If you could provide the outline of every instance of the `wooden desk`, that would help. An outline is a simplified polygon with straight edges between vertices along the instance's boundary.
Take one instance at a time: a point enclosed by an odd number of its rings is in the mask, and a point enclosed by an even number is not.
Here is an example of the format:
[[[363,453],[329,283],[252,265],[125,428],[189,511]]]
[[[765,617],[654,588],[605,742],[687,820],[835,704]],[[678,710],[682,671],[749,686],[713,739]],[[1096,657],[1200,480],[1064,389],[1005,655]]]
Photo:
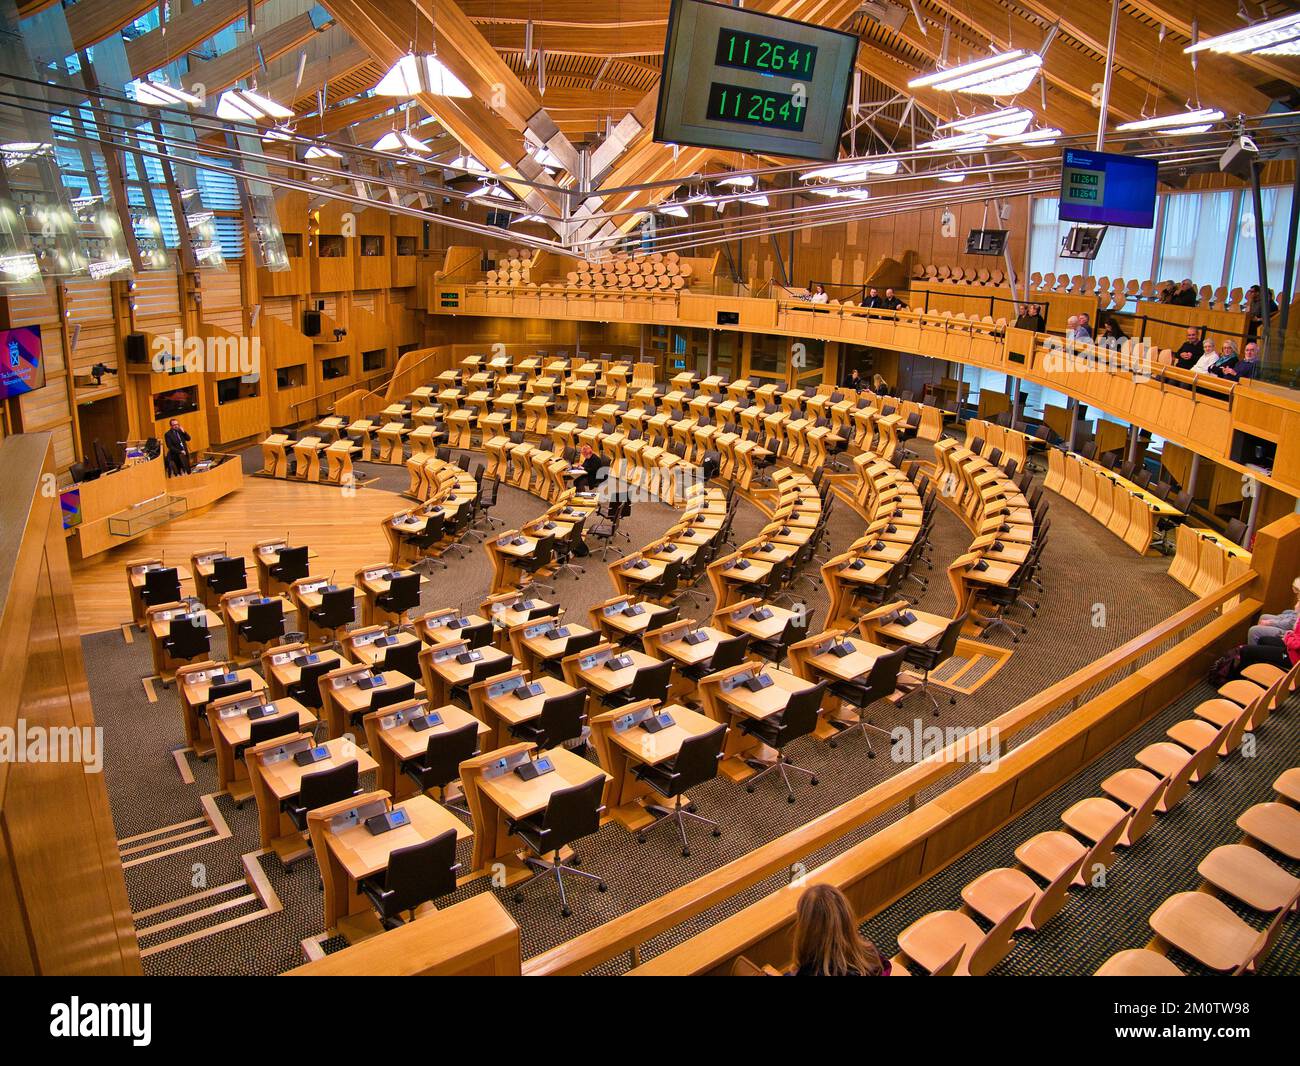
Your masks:
[[[813,688],[815,683],[781,668],[748,663],[721,672],[701,684],[700,689],[704,711],[714,721],[733,727],[739,717],[762,720],[783,712],[792,695]],[[771,762],[775,756],[760,740],[745,734],[738,728],[730,728],[724,750],[724,761],[720,770],[733,780],[740,781],[754,774],[753,762]],[[772,677],[773,684],[757,692],[749,691],[743,680],[760,674]]]
[[[227,656],[239,661],[249,659],[261,649],[264,645],[249,645],[239,633],[239,626],[248,620],[251,604],[264,602],[278,603],[287,629],[291,620],[292,604],[283,596],[263,597],[258,592],[246,591],[228,593],[222,596],[220,604],[221,614],[226,633]]]
[[[478,663],[458,663],[456,656],[468,649],[466,644],[462,641],[427,647],[420,655],[423,681],[430,700],[437,705],[451,702],[451,692],[454,687],[469,684]],[[475,649],[482,654],[479,662],[494,662],[508,661],[512,670],[516,665],[511,654],[491,646]],[[434,660],[446,653],[450,653],[440,662]]]
[[[288,686],[299,682],[303,670],[292,661],[297,657],[316,653],[320,662],[330,664],[331,671],[346,664],[339,654],[331,650],[323,650],[313,653],[307,644],[294,644],[277,646],[264,652],[261,657],[263,672],[268,690],[272,698],[277,699],[285,697]]]
[[[617,653],[611,650],[600,652],[593,649],[592,654],[599,657],[599,661],[585,669],[580,663],[589,655],[585,651],[573,666],[574,678],[602,695],[606,695],[626,688],[633,682],[636,672],[641,668],[658,665],[661,661],[635,649],[625,649]],[[630,665],[618,670],[610,670],[604,666],[604,661],[614,654],[620,654],[628,657]]]
[[[448,704],[432,708],[425,700],[412,700],[368,713],[363,720],[370,755],[378,761],[377,787],[397,798],[420,792],[416,783],[402,772],[404,764],[425,754],[431,738],[462,728],[471,723],[476,724],[480,751],[487,744],[491,729],[464,709]],[[443,720],[420,731],[411,727],[411,721],[430,712],[437,713]],[[441,797],[444,802],[457,797],[459,792]]]
[[[206,715],[206,707],[211,687],[211,678],[234,672],[236,682],[248,681],[253,695],[262,692],[266,683],[255,671],[245,668],[233,670],[229,666],[212,660],[179,668],[176,675],[177,691],[180,700],[184,731],[188,746],[198,757],[205,757],[214,750],[214,742]]]
[[[378,933],[381,928],[366,896],[360,890],[357,882],[386,870],[392,851],[422,843],[452,830],[458,841],[471,837],[471,831],[459,818],[423,794],[391,805],[385,791],[374,791],[309,814],[309,827],[324,886],[324,927],[329,932],[337,931],[352,943]],[[387,809],[402,809],[409,817],[408,824],[374,835],[365,827],[364,818]]]
[[[127,564],[128,588],[132,613],[132,619],[137,628],[145,625],[146,606],[143,599],[143,593],[148,572],[166,569],[174,569],[181,588],[181,595],[184,596],[184,582],[191,580],[191,573],[186,567],[178,565],[166,565],[160,560],[137,560]]]
[[[173,680],[179,668],[209,657],[212,632],[221,625],[221,618],[215,612],[201,607],[196,611],[184,604],[175,603],[154,606],[146,610],[146,627],[149,637],[154,674],[165,683]],[[189,624],[206,627],[209,639],[209,649],[203,651],[191,659],[175,659],[170,656],[163,643],[170,631],[171,624],[174,619],[190,619]]]
[[[472,694],[473,707],[491,733],[488,750],[503,747],[515,742],[510,729],[540,716],[544,703],[549,699],[569,695],[578,690],[564,682],[543,673],[532,679],[532,683],[541,686],[542,693],[522,700],[515,696],[513,690],[492,695],[493,690],[513,683],[513,677],[528,681],[521,670],[511,674],[499,675],[473,687]]]
[[[546,752],[556,769],[527,782],[513,772],[513,765],[535,751],[535,744],[513,744],[462,763],[462,783],[476,829],[472,864],[475,874],[491,874],[494,862],[501,861],[506,867],[505,881],[508,885],[529,875],[529,870],[515,853],[522,843],[508,832],[508,820],[517,820],[544,811],[552,793],[563,788],[585,785],[595,778],[608,780],[609,775],[599,767],[562,747]]]
[[[239,750],[249,744],[252,728],[256,721],[268,721],[296,714],[298,726],[293,732],[311,733],[317,721],[316,716],[299,702],[287,697],[267,702],[264,691],[228,696],[210,705],[207,719],[214,743],[218,780],[216,790],[228,792],[239,805],[254,792]],[[249,708],[274,708],[274,715],[253,719],[248,716]]]

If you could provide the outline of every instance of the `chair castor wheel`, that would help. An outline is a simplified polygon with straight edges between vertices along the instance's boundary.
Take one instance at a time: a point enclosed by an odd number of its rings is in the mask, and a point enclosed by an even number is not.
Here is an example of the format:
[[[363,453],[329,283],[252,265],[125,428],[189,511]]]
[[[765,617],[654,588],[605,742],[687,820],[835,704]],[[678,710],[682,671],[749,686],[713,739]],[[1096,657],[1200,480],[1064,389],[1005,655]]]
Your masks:
[[[791,795],[787,795],[787,802],[792,804],[796,802],[795,796]]]
[[[697,811],[697,806],[693,803],[689,803],[684,808],[687,812],[694,813]]]
[[[750,785],[747,785],[745,790],[749,793],[753,793],[755,791],[754,786]]]
[[[636,839],[639,844],[644,844],[646,841],[646,836],[642,833],[638,833]]]
[[[570,864],[574,867],[580,867],[582,863],[580,857],[575,854],[571,857]]]
[[[690,858],[690,852],[688,848],[683,848],[681,853],[683,857]]]
[[[712,831],[712,835],[716,838],[721,836],[722,831],[721,831],[720,827],[715,827]]]
[[[561,909],[562,917],[567,918],[571,917],[571,909],[566,906]]]
[[[868,752],[868,759],[874,759],[876,754],[873,749]]]
[[[814,777],[810,779],[810,784],[813,786],[818,786],[819,782],[818,778]]]
[[[514,903],[522,903],[524,899],[523,894],[519,892],[514,893],[512,898]]]
[[[607,886],[605,882],[602,881],[597,883],[597,890],[601,892],[607,891]]]
[[[833,749],[837,748],[837,740],[828,740],[828,746]]]

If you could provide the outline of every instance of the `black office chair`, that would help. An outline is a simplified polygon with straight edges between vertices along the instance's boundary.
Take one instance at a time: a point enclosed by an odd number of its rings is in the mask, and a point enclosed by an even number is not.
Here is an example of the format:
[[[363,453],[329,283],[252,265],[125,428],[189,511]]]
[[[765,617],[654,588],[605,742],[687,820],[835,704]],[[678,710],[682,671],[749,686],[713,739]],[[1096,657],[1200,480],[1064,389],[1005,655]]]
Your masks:
[[[329,635],[331,643],[337,643],[339,631],[344,630],[355,620],[355,588],[346,587],[323,592],[320,605],[308,610],[308,618],[316,627]]]
[[[286,685],[286,694],[301,704],[316,710],[322,710],[323,700],[319,688],[320,677],[341,665],[338,661],[327,661],[303,666],[300,670],[299,679]]]
[[[752,793],[763,778],[773,772],[779,773],[787,791],[787,802],[794,803],[796,798],[790,783],[789,771],[793,770],[808,775],[811,786],[820,783],[813,772],[790,761],[783,753],[785,746],[798,738],[812,734],[817,727],[819,711],[826,682],[820,682],[811,688],[791,695],[784,710],[764,719],[741,719],[739,727],[746,735],[754,737],[777,751],[776,761],[758,772],[746,782],[746,790]],[[762,763],[750,762],[757,770]]]
[[[520,589],[522,595],[533,596],[539,589],[551,594],[555,592],[554,587],[538,580],[537,574],[552,565],[554,557],[555,541],[554,536],[544,536],[537,540],[534,550],[530,556],[511,559],[514,566],[529,578]]]
[[[703,662],[689,666],[679,667],[679,671],[686,677],[697,681],[708,675],[740,664],[745,660],[750,638],[748,634],[741,635],[719,640],[712,656]]]
[[[286,585],[309,575],[309,551],[307,546],[283,548],[278,554],[277,561],[268,567],[269,576],[274,580]]]
[[[304,832],[307,828],[307,815],[312,810],[348,799],[360,793],[358,761],[354,759],[335,767],[302,776],[298,795],[285,800],[282,804],[284,811],[296,828]]]
[[[596,631],[574,634],[566,638],[563,650],[556,656],[542,662],[541,667],[544,672],[559,679],[563,679],[563,673],[562,664],[564,659],[589,649],[602,642],[602,634]]]
[[[579,518],[573,521],[569,534],[557,542],[555,555],[556,563],[556,576],[567,573],[579,581],[586,572],[585,568],[573,561],[580,547],[584,547],[583,536],[583,526],[586,518]]]
[[[685,827],[685,819],[690,818],[709,826],[715,838],[722,834],[718,823],[703,817],[682,803],[683,793],[713,779],[717,773],[727,729],[722,724],[706,733],[694,735],[684,740],[677,754],[670,760],[657,764],[639,764],[634,769],[635,776],[648,784],[660,795],[674,801],[672,809],[648,803],[646,809],[659,815],[654,822],[637,832],[637,843],[645,843],[647,833],[670,822],[676,826],[682,845],[682,857],[689,857],[690,853]]]
[[[414,566],[415,570],[425,566],[438,566],[445,570],[449,568],[447,563],[434,556],[425,554],[426,551],[439,545],[445,540],[445,514],[438,512],[425,515],[425,526],[421,531],[404,535],[405,544],[416,551],[420,556]]]
[[[1248,547],[1245,543],[1248,529],[1247,524],[1238,519],[1230,519],[1227,523],[1225,529],[1225,535],[1228,540],[1243,547]]]
[[[140,595],[143,603],[150,607],[179,601],[181,597],[180,580],[177,571],[174,566],[146,571]]]
[[[246,750],[266,741],[283,736],[289,736],[299,732],[299,716],[296,711],[270,717],[251,722],[248,742],[234,746],[234,757],[237,762],[242,758]],[[236,801],[236,808],[242,809],[243,801]]]
[[[904,662],[909,666],[919,668],[922,672],[921,685],[907,694],[907,698],[917,693],[923,694],[930,701],[935,717],[940,714],[939,703],[929,691],[929,673],[953,656],[964,625],[969,613],[963,613],[949,622],[934,643],[905,647]],[[955,705],[957,701],[955,695],[949,695],[949,705]]]
[[[769,663],[779,666],[786,656],[789,647],[806,638],[814,611],[810,610],[802,613],[796,612],[786,621],[784,629],[778,637],[768,640],[752,640],[748,649],[756,653]]]
[[[394,671],[414,680],[420,680],[422,673],[418,657],[421,649],[420,641],[395,644],[386,648],[379,668],[385,673]]]
[[[507,655],[489,659],[485,659],[475,664],[470,677],[465,683],[451,686],[449,690],[449,696],[454,701],[458,701],[466,707],[471,705],[469,690],[471,686],[512,668],[512,658]]]
[[[414,699],[415,695],[415,682],[409,680],[394,685],[390,684],[371,690],[369,702],[367,711],[354,712],[352,718],[358,722],[363,714],[378,710]]]
[[[507,822],[509,834],[518,836],[534,854],[524,861],[537,872],[535,876],[516,890],[513,898],[516,903],[523,902],[523,890],[549,875],[554,874],[560,896],[562,916],[569,917],[572,913],[568,905],[563,876],[565,872],[596,882],[599,891],[606,891],[605,882],[599,875],[576,868],[580,858],[575,853],[570,860],[573,866],[560,862],[561,849],[597,832],[604,807],[601,802],[605,779],[601,775],[586,784],[557,790],[551,794],[545,811],[541,814]],[[551,860],[544,859],[544,855],[553,855]]]
[[[662,662],[651,665],[641,666],[636,672],[631,683],[624,689],[604,694],[601,698],[602,703],[612,708],[647,699],[663,704],[666,700],[671,678],[672,662]]]
[[[866,714],[866,709],[879,700],[888,698],[897,688],[897,680],[906,650],[901,648],[882,655],[876,659],[870,672],[864,680],[838,681],[831,684],[830,690],[832,694],[857,709],[859,713],[858,720],[848,725],[836,719],[831,719],[831,725],[840,731],[840,735],[828,741],[831,747],[837,746],[838,740],[854,730],[860,729],[868,742],[868,758],[874,758],[875,753],[871,741],[871,731],[893,739],[889,732],[876,726]]]
[[[375,607],[384,612],[395,616],[400,620],[404,620],[405,613],[420,606],[420,575],[416,573],[394,575],[390,581],[389,588],[375,597]]]
[[[210,650],[210,634],[206,625],[201,622],[193,622],[187,617],[183,616],[170,619],[168,626],[168,633],[161,641],[169,659],[182,662],[191,662],[200,657],[206,657]]]
[[[470,650],[479,649],[491,645],[493,634],[493,627],[491,622],[485,622],[464,627],[459,630],[458,639],[466,641]]]
[[[569,741],[582,739],[584,727],[588,719],[586,711],[587,693],[583,688],[571,693],[547,698],[543,703],[540,715],[511,727],[511,735],[522,740],[533,741],[541,749],[549,749]]]
[[[455,891],[460,864],[455,862],[456,830],[449,829],[435,837],[417,844],[393,850],[389,856],[387,868],[380,873],[360,880],[358,886],[378,913],[383,929],[390,930],[404,924],[400,915],[409,911],[413,919],[416,907]]]
[[[464,535],[475,540],[482,540],[493,528],[503,526],[504,522],[491,514],[491,510],[497,505],[500,482],[497,478],[488,477],[480,480],[480,489],[472,504],[472,515],[469,528]]]
[[[683,561],[673,560],[665,565],[663,572],[658,579],[641,583],[637,586],[640,597],[661,602],[672,600],[676,594],[684,567]]]
[[[210,684],[206,700],[192,702],[192,708],[199,717],[206,717],[208,707],[214,702],[229,696],[251,692],[252,688],[252,679],[245,678],[226,683]]]
[[[406,761],[402,766],[403,772],[425,792],[437,788],[439,801],[451,809],[466,813],[466,808],[447,802],[446,787],[460,778],[460,764],[479,753],[478,725],[472,722],[456,729],[431,732],[424,755]]]
[[[213,572],[205,578],[207,586],[218,597],[226,593],[247,588],[247,572],[244,557],[219,557],[213,560]]]
[[[253,601],[248,604],[248,611],[246,619],[237,625],[237,630],[242,641],[248,644],[265,645],[282,638],[285,633],[285,622],[282,599],[273,599],[268,602]]]

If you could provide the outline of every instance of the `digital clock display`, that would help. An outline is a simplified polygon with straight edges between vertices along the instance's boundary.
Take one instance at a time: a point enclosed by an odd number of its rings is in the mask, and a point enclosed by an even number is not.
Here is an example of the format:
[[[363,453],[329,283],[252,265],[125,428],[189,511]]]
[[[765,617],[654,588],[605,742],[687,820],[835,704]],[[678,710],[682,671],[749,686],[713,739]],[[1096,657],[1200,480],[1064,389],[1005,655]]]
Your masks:
[[[837,159],[859,42],[855,34],[707,0],[671,0],[653,137],[659,142],[817,160]]]
[[[710,90],[706,116],[711,120],[739,123],[795,132],[803,131],[807,107],[796,102],[796,97],[789,93],[751,89],[723,83],[712,83]]]
[[[716,65],[761,73],[804,78],[813,77],[818,48],[812,45],[724,28],[719,33],[715,59]]]

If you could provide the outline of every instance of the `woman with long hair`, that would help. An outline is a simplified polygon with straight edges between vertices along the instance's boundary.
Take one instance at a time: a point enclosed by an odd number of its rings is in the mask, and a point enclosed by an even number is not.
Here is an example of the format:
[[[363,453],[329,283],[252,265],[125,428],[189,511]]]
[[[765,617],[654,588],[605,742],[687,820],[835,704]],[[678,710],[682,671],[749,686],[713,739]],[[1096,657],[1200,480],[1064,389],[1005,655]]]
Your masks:
[[[797,905],[794,939],[794,956],[791,973],[797,976],[872,976],[889,975],[889,963],[884,961],[873,944],[859,935],[851,907],[843,893],[832,885],[816,883],[805,890]]]

